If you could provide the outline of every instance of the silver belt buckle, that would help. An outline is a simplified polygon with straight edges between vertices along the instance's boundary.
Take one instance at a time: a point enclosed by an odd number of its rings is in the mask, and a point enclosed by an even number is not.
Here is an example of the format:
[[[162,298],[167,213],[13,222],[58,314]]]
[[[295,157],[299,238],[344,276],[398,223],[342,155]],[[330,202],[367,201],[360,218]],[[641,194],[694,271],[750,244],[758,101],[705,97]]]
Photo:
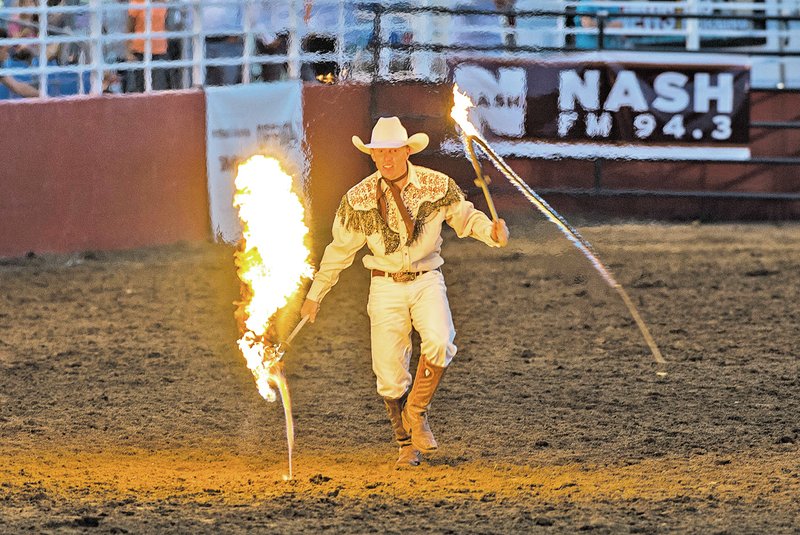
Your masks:
[[[394,282],[410,282],[415,280],[418,274],[414,272],[398,272],[396,273],[392,273],[391,275]]]

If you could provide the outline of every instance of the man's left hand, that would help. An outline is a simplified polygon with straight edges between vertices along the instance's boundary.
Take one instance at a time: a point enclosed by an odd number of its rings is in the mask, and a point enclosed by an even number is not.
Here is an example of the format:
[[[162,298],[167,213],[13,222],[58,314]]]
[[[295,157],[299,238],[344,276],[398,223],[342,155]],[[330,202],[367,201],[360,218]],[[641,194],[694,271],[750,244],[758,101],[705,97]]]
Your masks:
[[[503,219],[498,219],[493,222],[491,235],[492,239],[502,247],[504,247],[508,244],[509,232],[508,227]]]

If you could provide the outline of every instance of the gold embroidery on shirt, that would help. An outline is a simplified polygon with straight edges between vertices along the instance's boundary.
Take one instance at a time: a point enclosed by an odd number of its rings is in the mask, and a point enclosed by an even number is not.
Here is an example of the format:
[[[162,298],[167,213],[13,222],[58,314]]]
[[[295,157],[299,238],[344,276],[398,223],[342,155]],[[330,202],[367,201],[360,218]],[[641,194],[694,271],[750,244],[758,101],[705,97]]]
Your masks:
[[[347,230],[361,232],[367,235],[379,233],[385,246],[385,254],[396,252],[400,245],[400,234],[396,229],[401,221],[394,202],[390,202],[386,222],[381,218],[375,195],[379,174],[371,175],[349,190],[343,198],[337,211],[337,216],[342,224]],[[410,184],[402,192],[404,203],[411,214],[416,214],[412,235],[407,238],[406,246],[419,239],[426,221],[430,215],[439,209],[461,201],[463,197],[463,193],[453,179],[442,173],[422,167],[415,167],[420,187]]]

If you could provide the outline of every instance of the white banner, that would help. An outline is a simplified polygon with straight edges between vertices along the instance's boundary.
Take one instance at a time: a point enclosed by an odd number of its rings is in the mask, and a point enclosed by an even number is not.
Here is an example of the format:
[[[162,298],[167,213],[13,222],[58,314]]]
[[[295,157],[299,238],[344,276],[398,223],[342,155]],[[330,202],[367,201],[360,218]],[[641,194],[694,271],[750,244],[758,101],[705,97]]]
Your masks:
[[[215,87],[206,88],[206,136],[209,200],[212,231],[216,240],[235,244],[241,237],[241,227],[236,210],[233,206],[234,181],[238,165],[254,155],[259,154],[277,157],[297,181],[298,191],[303,191],[306,172],[305,160],[302,150],[303,131],[302,108],[302,82],[298,81],[281,82]]]

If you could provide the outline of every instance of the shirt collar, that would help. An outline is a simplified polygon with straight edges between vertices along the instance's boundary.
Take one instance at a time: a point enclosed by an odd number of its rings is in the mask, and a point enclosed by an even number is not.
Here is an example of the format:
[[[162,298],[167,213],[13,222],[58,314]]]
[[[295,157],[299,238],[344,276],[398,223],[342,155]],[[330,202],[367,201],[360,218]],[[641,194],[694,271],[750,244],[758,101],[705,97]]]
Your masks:
[[[407,185],[410,184],[419,189],[421,188],[420,181],[414,165],[407,161],[408,171],[408,178]],[[386,184],[382,182],[381,188],[385,191],[388,187]],[[375,175],[379,181],[381,176],[379,171]]]
[[[408,183],[414,186],[419,189],[420,185],[419,179],[415,167],[410,163],[412,162],[407,162],[408,168]]]

